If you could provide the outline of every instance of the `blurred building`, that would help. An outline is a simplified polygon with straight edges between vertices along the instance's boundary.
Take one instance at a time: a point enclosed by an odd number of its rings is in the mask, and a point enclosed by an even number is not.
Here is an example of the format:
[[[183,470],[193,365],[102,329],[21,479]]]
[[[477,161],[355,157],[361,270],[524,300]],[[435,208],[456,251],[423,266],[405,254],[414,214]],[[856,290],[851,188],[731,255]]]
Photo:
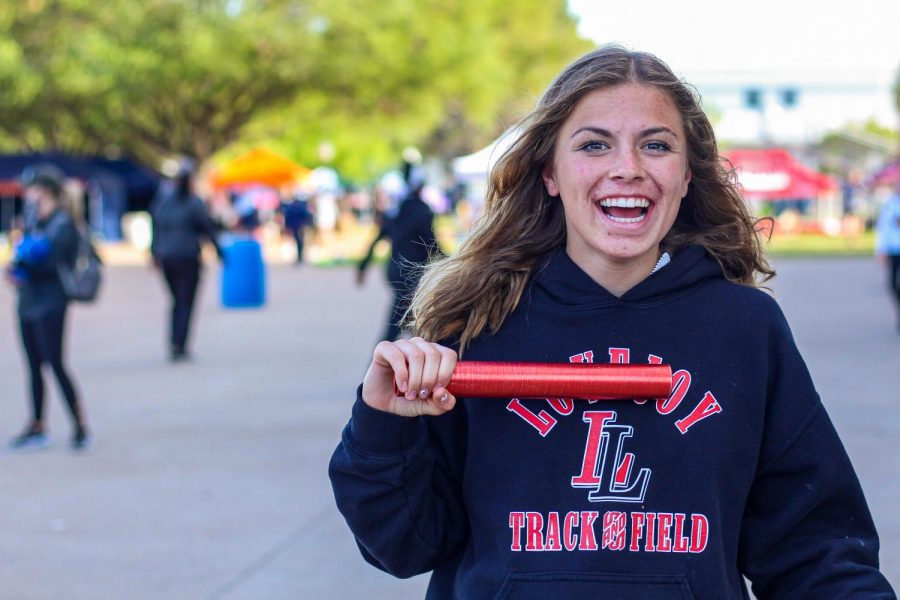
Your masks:
[[[874,77],[871,73],[809,72],[781,71],[710,72],[697,74],[692,79],[702,96],[704,106],[711,115],[718,139],[726,144],[745,146],[802,146],[818,143],[826,133],[846,127],[849,123],[862,123],[872,119],[887,127],[898,127],[890,84],[884,78]]]

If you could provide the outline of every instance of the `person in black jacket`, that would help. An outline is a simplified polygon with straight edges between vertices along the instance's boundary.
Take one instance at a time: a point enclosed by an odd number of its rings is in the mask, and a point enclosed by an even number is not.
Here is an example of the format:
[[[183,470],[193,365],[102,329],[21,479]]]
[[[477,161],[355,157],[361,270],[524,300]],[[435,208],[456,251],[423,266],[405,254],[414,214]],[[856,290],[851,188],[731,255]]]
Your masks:
[[[748,599],[745,577],[757,598],[897,598],[878,566],[879,540],[860,485],[775,299],[758,287],[772,276],[754,220],[719,155],[712,127],[694,92],[655,56],[609,45],[577,59],[557,77],[492,170],[484,216],[454,255],[430,265],[411,304],[412,339],[379,342],[329,467],[335,499],[368,563],[402,578],[431,571],[428,599],[536,598]],[[454,397],[449,388],[460,355],[470,361],[670,364],[673,371],[670,395],[658,399],[590,400],[551,396],[512,398]]]
[[[160,193],[150,209],[152,220],[152,234],[151,252],[154,264],[162,272],[172,298],[169,341],[170,360],[174,362],[185,360],[189,357],[187,346],[193,309],[201,272],[201,240],[205,238],[214,245],[220,258],[224,255],[217,241],[217,228],[203,202],[192,190],[192,169],[184,164],[174,179],[174,187]]]
[[[18,290],[18,310],[21,338],[29,369],[32,406],[32,419],[23,432],[12,440],[11,447],[16,450],[36,449],[48,446],[44,420],[44,402],[45,388],[42,372],[43,365],[49,365],[57,380],[73,422],[72,448],[79,451],[89,446],[89,437],[82,408],[76,387],[64,362],[64,334],[68,300],[59,276],[59,268],[72,268],[77,260],[79,235],[71,216],[62,205],[64,174],[55,166],[47,164],[29,168],[22,174],[25,201],[24,216],[24,236],[17,249],[13,263],[7,272],[7,277]]]
[[[394,340],[401,336],[402,330],[401,324],[417,287],[424,267],[431,257],[440,255],[441,251],[433,229],[433,212],[421,197],[424,181],[413,165],[406,163],[405,170],[408,191],[395,209],[381,215],[379,232],[370,245],[366,254],[358,264],[357,273],[357,284],[362,285],[367,267],[373,256],[376,245],[383,239],[391,239],[391,254],[387,269],[387,278],[393,292],[393,299],[382,340]]]

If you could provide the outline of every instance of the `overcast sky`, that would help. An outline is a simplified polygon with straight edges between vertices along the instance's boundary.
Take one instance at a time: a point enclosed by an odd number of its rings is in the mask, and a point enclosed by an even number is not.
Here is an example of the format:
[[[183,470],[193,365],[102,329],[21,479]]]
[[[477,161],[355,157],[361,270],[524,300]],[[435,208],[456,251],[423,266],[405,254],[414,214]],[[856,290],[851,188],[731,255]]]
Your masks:
[[[678,73],[689,79],[709,79],[722,72],[775,72],[823,82],[889,85],[900,62],[900,0],[757,0],[738,2],[723,0],[635,0],[631,2],[602,0],[570,0],[570,11],[580,18],[579,32],[599,43],[618,42],[632,49],[652,52],[664,60]]]

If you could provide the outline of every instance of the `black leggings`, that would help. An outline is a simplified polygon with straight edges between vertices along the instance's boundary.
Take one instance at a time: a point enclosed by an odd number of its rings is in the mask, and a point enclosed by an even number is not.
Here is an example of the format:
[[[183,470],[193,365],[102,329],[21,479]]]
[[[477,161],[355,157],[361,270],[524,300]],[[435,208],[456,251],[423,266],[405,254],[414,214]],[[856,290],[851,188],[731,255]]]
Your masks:
[[[200,275],[200,262],[198,258],[186,258],[182,259],[166,259],[162,261],[162,265],[164,276],[169,288],[172,299],[172,304],[170,322],[170,341],[172,349],[179,352],[185,351],[189,333],[190,323]]]
[[[20,328],[23,345],[26,355],[30,372],[33,415],[34,422],[43,423],[44,383],[42,373],[42,365],[49,364],[57,380],[73,420],[77,424],[81,424],[81,415],[76,391],[69,375],[63,363],[63,341],[66,310],[54,312],[35,320],[24,320],[20,318]]]

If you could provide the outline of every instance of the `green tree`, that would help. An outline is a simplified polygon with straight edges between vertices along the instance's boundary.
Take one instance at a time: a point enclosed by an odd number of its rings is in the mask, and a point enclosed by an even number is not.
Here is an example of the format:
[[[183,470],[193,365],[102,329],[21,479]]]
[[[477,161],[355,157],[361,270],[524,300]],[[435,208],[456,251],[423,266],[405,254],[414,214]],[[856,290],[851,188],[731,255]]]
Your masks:
[[[357,179],[367,179],[397,161],[401,148],[414,144],[430,155],[448,158],[475,150],[520,118],[535,102],[538,95],[560,68],[592,45],[577,35],[575,22],[567,12],[564,0],[526,0],[512,4],[497,0],[419,0],[387,0],[375,6],[363,0],[315,3],[321,34],[321,47],[327,51],[315,62],[315,86],[303,90],[289,109],[272,111],[255,121],[244,141],[248,143],[267,140],[308,164],[318,163],[317,146],[327,140],[338,150],[334,163],[339,170]]]
[[[291,2],[245,2],[239,8],[236,2],[159,0],[111,0],[101,3],[84,0],[32,0],[4,7],[0,16],[10,35],[0,39],[0,65],[16,67],[7,71],[20,94],[4,100],[0,127],[8,147],[93,152],[113,145],[149,159],[176,152],[204,159],[236,139],[241,129],[259,110],[291,99],[308,79],[309,61],[314,54],[305,45],[316,38],[302,34],[306,16]]]
[[[119,107],[124,137],[159,153],[183,153],[205,161],[217,150],[236,140],[243,126],[262,110],[290,100],[309,79],[314,36],[304,35],[304,15],[293,12],[291,3],[245,3],[243,10],[232,14],[222,2],[183,3],[166,0],[147,3],[146,13],[131,19],[127,34],[120,30],[116,46],[127,50],[110,56],[118,82],[126,92],[128,102]],[[128,40],[154,40],[149,46],[128,44]]]
[[[80,2],[44,2],[33,0],[20,3],[7,3],[0,7],[0,29],[9,33],[0,38],[0,67],[5,91],[0,112],[0,127],[5,148],[15,147],[28,150],[47,149],[79,149],[92,145],[82,131],[82,123],[90,119],[87,115],[101,102],[95,95],[98,87],[97,74],[84,59],[89,58],[98,13],[88,4]]]
[[[564,0],[525,0],[511,4],[493,0],[231,0],[25,0],[0,6],[0,55],[0,81],[9,92],[0,97],[0,147],[7,149],[47,149],[94,153],[113,147],[155,163],[162,156],[180,152],[204,160],[223,150],[227,154],[262,141],[309,165],[321,162],[318,150],[324,142],[336,148],[335,167],[356,178],[368,178],[395,161],[402,147],[413,144],[434,155],[448,157],[475,149],[520,117],[559,68],[590,45],[578,37]]]

